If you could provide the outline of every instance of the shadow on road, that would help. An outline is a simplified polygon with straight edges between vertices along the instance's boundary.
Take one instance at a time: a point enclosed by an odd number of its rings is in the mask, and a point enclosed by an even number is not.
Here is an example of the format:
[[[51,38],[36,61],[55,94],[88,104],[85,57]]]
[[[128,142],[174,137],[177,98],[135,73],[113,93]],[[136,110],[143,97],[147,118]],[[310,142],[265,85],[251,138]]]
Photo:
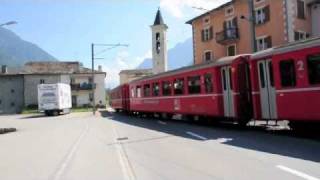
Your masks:
[[[260,127],[250,127],[247,129],[239,129],[237,126],[224,124],[223,125],[211,126],[197,125],[184,122],[171,121],[167,121],[168,125],[162,125],[153,120],[146,118],[139,118],[105,111],[101,111],[102,116],[112,120],[130,125],[162,132],[167,134],[200,141],[201,139],[189,135],[185,132],[194,132],[208,139],[202,141],[215,140],[223,144],[251,150],[274,154],[316,162],[320,162],[320,145],[319,141],[298,137],[288,131],[273,131],[271,132],[262,130]]]
[[[29,116],[23,117],[19,118],[21,119],[29,119],[40,118],[47,117],[43,114],[34,114]]]

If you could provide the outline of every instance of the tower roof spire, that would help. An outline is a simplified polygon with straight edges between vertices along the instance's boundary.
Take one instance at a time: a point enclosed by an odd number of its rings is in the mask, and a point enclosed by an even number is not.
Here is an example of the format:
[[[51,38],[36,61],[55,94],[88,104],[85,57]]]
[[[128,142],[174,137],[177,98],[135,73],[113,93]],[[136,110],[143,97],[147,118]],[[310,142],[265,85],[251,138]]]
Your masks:
[[[154,23],[154,25],[164,25],[164,22],[161,14],[160,7],[158,9]]]

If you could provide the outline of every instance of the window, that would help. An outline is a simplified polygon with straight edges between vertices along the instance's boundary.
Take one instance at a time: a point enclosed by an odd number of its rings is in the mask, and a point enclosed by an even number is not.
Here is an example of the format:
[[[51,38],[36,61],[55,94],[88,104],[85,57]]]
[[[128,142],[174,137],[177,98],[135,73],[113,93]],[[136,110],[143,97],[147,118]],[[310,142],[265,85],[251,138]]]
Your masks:
[[[153,83],[153,96],[159,96],[160,88],[159,87],[159,83]]]
[[[273,73],[273,67],[271,62],[269,62],[268,65],[270,77],[270,83],[273,88],[274,86],[274,73],[273,75],[274,71]]]
[[[176,79],[174,83],[174,94],[176,95],[180,95],[184,94],[184,79],[182,78],[178,79]]]
[[[300,19],[305,19],[305,2],[302,0],[297,0],[297,17]]]
[[[141,96],[141,86],[137,86],[136,89],[136,94],[139,99]]]
[[[320,84],[320,54],[318,54],[316,55],[308,56],[307,59],[308,68],[309,76],[309,80],[310,84],[314,85],[315,84]]]
[[[201,87],[200,76],[195,76],[191,77],[188,77],[188,90],[189,94],[197,94],[201,93]]]
[[[270,8],[271,7],[267,6],[266,7],[255,10],[255,20],[256,24],[263,24],[270,20]]]
[[[296,84],[296,78],[295,65],[293,60],[284,60],[280,62],[280,69],[281,81],[282,87],[294,87]]]
[[[202,33],[201,35],[203,43],[204,42],[208,41],[212,39],[213,39],[213,28],[211,25],[210,27],[204,28],[201,33]]]
[[[204,75],[205,87],[205,92],[208,93],[212,93],[213,91],[212,75],[213,74],[208,73]]]
[[[160,33],[156,33],[156,41],[160,41]]]
[[[88,80],[89,83],[93,83],[93,78],[91,77],[89,77]]]
[[[11,93],[14,93],[16,91],[13,89],[11,89]]]
[[[44,79],[40,79],[40,84],[44,84],[45,82],[45,80]]]
[[[14,101],[13,103],[12,101],[11,106],[14,107],[15,105]]]
[[[294,34],[295,38],[294,36],[296,42],[297,41],[303,40],[309,38],[310,34],[307,33],[302,31],[295,31]]]
[[[145,86],[144,84],[144,91],[143,89],[144,95],[144,97],[149,97],[151,94],[150,88],[150,84],[146,84]]]
[[[264,70],[263,63],[259,63],[259,70],[260,84],[261,88],[265,88],[265,74]]]
[[[164,81],[163,83],[162,81],[162,86],[163,96],[170,96],[171,94],[172,85],[170,81]]]
[[[75,84],[75,78],[73,76],[70,80],[71,84]]]
[[[259,51],[267,49],[272,47],[272,39],[270,35],[269,37],[257,38],[257,50]]]
[[[212,52],[210,51],[205,51],[204,56],[204,62],[207,62],[212,60]]]
[[[89,93],[89,101],[91,101],[92,103],[93,99],[93,93]]]
[[[204,18],[203,19],[203,23],[204,25],[208,25],[210,22],[210,17],[208,16]]]
[[[231,45],[227,47],[227,56],[235,56],[236,54],[236,46],[235,45]]]
[[[159,54],[161,50],[161,45],[159,41],[157,42],[156,43],[156,50],[157,54]]]
[[[134,98],[135,96],[135,92],[133,87],[131,90],[131,97]]]
[[[234,14],[234,8],[232,6],[225,9],[225,16],[229,16]]]

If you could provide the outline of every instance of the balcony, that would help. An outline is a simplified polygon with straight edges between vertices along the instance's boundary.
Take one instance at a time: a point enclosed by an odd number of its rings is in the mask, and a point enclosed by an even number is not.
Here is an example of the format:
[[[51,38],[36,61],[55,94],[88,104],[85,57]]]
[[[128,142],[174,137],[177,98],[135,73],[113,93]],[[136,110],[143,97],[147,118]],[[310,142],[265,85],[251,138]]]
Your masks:
[[[96,85],[97,84],[89,83],[73,83],[75,84],[71,84],[71,90],[76,91],[86,90],[90,90],[95,89]]]
[[[216,39],[217,43],[224,45],[235,42],[236,41],[239,39],[239,35],[238,28],[230,28],[226,29],[220,32],[216,33]]]

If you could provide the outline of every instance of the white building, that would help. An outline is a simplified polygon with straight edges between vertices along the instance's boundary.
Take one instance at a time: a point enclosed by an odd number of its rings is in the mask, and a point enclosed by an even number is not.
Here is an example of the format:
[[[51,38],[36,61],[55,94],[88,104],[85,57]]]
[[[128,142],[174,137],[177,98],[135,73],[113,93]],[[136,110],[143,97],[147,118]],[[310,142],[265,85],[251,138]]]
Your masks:
[[[25,65],[23,75],[24,73],[24,106],[28,107],[34,107],[38,105],[37,98],[37,84],[63,83],[70,84],[72,91],[72,101],[73,107],[92,106],[93,101],[93,97],[92,88],[94,88],[94,95],[96,106],[105,106],[106,102],[105,89],[105,81],[106,73],[101,70],[95,71],[94,78],[94,83],[92,78],[91,69],[86,68],[81,66],[80,62],[30,62]]]

